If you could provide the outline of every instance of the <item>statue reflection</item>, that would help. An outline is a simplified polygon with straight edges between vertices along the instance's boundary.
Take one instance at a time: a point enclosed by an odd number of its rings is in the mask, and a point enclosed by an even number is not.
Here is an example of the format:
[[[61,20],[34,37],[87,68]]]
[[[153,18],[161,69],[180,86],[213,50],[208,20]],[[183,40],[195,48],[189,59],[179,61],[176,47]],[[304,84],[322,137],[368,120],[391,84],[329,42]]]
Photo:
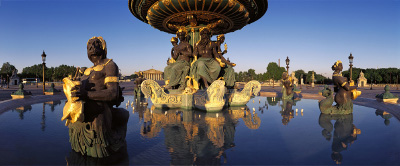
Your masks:
[[[258,129],[260,125],[260,119],[256,113],[251,114],[250,110],[246,107],[239,107],[231,108],[227,111],[216,113],[208,113],[190,110],[172,109],[165,110],[151,107],[153,108],[145,110],[141,135],[146,138],[152,138],[157,136],[161,131],[163,129],[165,137],[165,144],[171,155],[171,165],[218,165],[227,162],[227,156],[225,150],[229,149],[235,146],[234,140],[235,132],[235,127],[241,117],[242,118],[246,126],[251,129]]]
[[[24,113],[28,111],[31,111],[32,110],[32,106],[30,105],[25,105],[27,106],[23,106],[15,108],[15,111],[19,113],[19,117],[22,121],[24,118]]]
[[[393,117],[391,114],[386,112],[387,111],[380,110],[376,110],[375,114],[377,115],[375,116],[380,116],[384,119],[384,123],[387,127],[390,123],[390,120],[389,119]]]
[[[55,108],[57,105],[61,105],[61,100],[54,100],[56,101],[51,101],[45,102],[45,104],[50,106],[52,112],[54,112]]]
[[[347,149],[351,144],[353,144],[356,139],[358,134],[361,134],[361,130],[357,128],[356,127],[353,123],[353,114],[343,115],[334,115],[322,114],[321,112],[319,119],[319,125],[323,128],[322,133],[322,134],[328,142],[332,137],[331,131],[332,132],[333,130],[333,134],[332,151],[331,157],[336,163],[337,164],[341,164],[343,157],[340,152]],[[333,126],[331,122],[332,120],[336,121],[334,125]]]
[[[98,158],[90,157],[85,155],[81,155],[81,153],[71,150],[71,151],[68,156],[64,157],[67,163],[66,165],[129,165],[129,159],[127,150],[126,146],[111,155],[107,157],[102,158]]]
[[[291,121],[290,120],[294,118],[294,110],[292,108],[295,103],[294,100],[290,99],[286,99],[282,100],[282,106],[281,104],[282,110],[281,109],[280,113],[282,117],[282,124],[285,125],[289,125],[287,124]]]

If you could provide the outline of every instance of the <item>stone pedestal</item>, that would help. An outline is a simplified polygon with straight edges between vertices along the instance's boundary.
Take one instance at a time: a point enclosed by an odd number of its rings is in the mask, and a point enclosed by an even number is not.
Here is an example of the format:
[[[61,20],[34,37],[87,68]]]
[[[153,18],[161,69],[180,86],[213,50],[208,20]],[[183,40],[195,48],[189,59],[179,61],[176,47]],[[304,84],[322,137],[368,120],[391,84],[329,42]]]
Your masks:
[[[193,94],[183,94],[182,97],[182,103],[181,108],[188,109],[192,109],[193,107]]]

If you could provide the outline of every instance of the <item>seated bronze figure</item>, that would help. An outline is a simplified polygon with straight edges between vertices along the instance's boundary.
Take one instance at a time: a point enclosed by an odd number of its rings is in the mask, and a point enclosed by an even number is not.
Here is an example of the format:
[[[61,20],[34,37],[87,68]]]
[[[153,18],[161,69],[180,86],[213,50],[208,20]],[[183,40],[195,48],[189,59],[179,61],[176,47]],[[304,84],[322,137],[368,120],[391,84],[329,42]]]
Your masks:
[[[336,94],[334,97],[334,101],[336,102],[336,106],[331,106],[333,103],[332,96],[333,94],[330,89],[326,87],[322,92],[326,99],[320,101],[319,104],[321,112],[321,113],[328,114],[351,114],[353,111],[353,104],[352,100],[358,97],[356,96],[362,93],[360,91],[356,91],[357,86],[351,86],[355,83],[349,82],[346,78],[342,76],[341,71],[343,70],[343,66],[341,61],[337,61],[332,67],[332,69],[334,72],[332,77],[334,85],[334,91]]]
[[[287,72],[283,72],[282,75],[282,85],[283,83],[282,92],[282,98],[285,99],[292,99],[294,95],[293,92],[293,86],[292,81]]]
[[[126,134],[126,125],[128,120],[129,114],[125,109],[113,108],[114,105],[118,106],[123,101],[122,92],[118,82],[118,66],[110,59],[106,59],[107,51],[106,44],[102,37],[92,37],[87,44],[87,53],[89,59],[95,66],[86,69],[80,81],[73,81],[68,78],[64,78],[64,91],[68,99],[63,114],[62,120],[67,119],[67,123],[69,130],[70,142],[73,150],[87,156],[101,158],[109,156],[113,153],[126,146],[125,138]]]

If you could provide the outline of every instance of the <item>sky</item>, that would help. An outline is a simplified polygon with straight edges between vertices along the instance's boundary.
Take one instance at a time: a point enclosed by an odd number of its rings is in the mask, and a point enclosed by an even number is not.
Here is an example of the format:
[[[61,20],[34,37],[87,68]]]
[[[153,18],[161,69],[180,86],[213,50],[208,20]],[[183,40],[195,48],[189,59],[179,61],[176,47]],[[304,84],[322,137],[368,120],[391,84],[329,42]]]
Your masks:
[[[331,76],[331,67],[336,60],[341,60],[344,66],[349,66],[348,57],[351,52],[354,57],[354,67],[361,68],[384,68],[391,67],[400,68],[400,0],[268,0],[268,9],[264,16],[255,22],[246,26],[239,30],[225,35],[229,51],[224,56],[238,65],[234,68],[236,72],[255,69],[256,73],[264,73],[269,62],[277,62],[280,58],[280,66],[286,66],[284,61],[288,56],[290,60],[290,71],[301,69],[307,72],[313,70],[320,75]],[[41,63],[41,55],[44,49],[47,55],[46,63],[48,67],[56,67],[62,64],[84,67],[89,67],[93,64],[88,60],[86,50],[86,43],[92,36],[102,36],[107,43],[108,57],[113,59],[119,67],[123,75],[129,75],[137,71],[147,70],[152,68],[163,71],[172,47],[170,40],[175,35],[162,32],[139,20],[130,13],[127,0],[0,0],[0,64],[9,62],[21,72],[23,68]],[[216,40],[215,36],[211,39]]]

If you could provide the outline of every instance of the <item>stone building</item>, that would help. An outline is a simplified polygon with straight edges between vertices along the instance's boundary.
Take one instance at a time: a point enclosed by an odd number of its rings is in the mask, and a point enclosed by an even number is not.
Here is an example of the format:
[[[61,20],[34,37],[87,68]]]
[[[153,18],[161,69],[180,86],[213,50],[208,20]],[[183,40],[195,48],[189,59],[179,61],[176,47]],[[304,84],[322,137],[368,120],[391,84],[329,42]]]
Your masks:
[[[152,69],[148,69],[150,70],[143,71],[143,77],[147,79],[156,80],[163,80],[163,72],[158,70]],[[140,73],[136,72],[134,73],[138,75]]]
[[[364,74],[361,70],[359,78],[357,79],[358,87],[362,87],[367,86],[367,80],[364,76]]]
[[[13,72],[11,78],[10,76],[9,84],[12,85],[19,85],[20,81],[20,79],[17,75],[18,70],[16,68]]]

